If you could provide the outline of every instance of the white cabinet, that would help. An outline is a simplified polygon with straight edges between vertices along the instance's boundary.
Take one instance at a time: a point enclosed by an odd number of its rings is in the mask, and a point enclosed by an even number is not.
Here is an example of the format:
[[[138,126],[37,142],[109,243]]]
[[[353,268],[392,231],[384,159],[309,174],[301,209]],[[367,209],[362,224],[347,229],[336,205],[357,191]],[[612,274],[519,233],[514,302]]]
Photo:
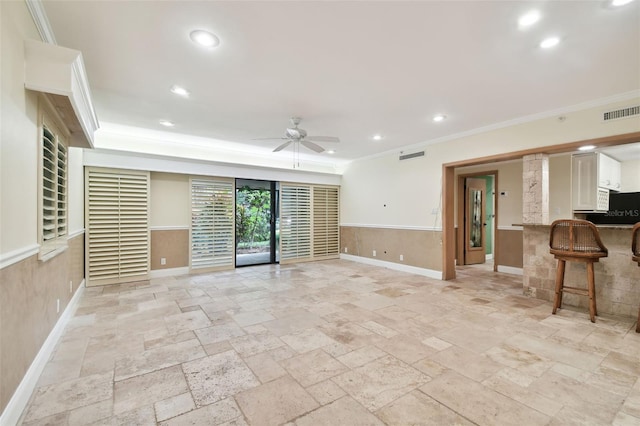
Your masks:
[[[619,162],[601,153],[586,153],[584,154],[577,154],[572,156],[572,207],[574,211],[607,211],[609,207],[609,190],[619,190],[621,186],[621,170]]]
[[[596,153],[598,160],[598,186],[615,191],[619,191],[621,187],[621,164],[617,160],[600,153]]]

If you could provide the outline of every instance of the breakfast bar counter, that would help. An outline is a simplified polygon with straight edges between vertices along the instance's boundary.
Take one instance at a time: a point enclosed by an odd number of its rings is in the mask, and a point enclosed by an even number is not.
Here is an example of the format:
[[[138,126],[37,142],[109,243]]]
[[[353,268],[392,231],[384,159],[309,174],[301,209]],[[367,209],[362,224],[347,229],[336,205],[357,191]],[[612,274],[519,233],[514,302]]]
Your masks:
[[[597,225],[600,236],[608,251],[608,256],[595,263],[595,282],[598,314],[609,314],[633,317],[637,315],[640,302],[640,268],[637,263],[632,261],[631,246],[632,225]],[[523,224],[523,292],[529,296],[553,302],[555,294],[555,278],[557,262],[549,252],[549,241],[550,225],[533,225]],[[565,274],[565,285],[585,287],[587,282],[586,267],[583,263],[567,262]],[[584,308],[585,315],[588,315],[588,297],[566,294],[563,298],[563,306],[566,305]]]

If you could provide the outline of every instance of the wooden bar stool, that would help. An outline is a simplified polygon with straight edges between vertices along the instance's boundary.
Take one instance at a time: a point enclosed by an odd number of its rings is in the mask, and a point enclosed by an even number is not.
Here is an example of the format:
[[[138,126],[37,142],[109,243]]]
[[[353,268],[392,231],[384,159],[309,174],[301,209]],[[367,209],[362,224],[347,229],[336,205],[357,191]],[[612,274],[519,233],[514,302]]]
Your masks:
[[[560,219],[552,222],[550,232],[550,252],[558,261],[556,277],[555,299],[552,314],[556,314],[557,309],[562,306],[562,296],[564,292],[581,295],[589,297],[589,308],[591,322],[595,322],[595,317],[597,313],[595,289],[594,264],[602,257],[608,257],[608,251],[601,241],[598,230],[594,224],[585,220]],[[582,262],[587,264],[587,288],[564,286],[565,265],[567,261],[574,262]]]
[[[638,263],[640,267],[640,221],[634,225],[632,232],[632,260]],[[640,333],[640,310],[639,308],[636,330],[637,333]]]

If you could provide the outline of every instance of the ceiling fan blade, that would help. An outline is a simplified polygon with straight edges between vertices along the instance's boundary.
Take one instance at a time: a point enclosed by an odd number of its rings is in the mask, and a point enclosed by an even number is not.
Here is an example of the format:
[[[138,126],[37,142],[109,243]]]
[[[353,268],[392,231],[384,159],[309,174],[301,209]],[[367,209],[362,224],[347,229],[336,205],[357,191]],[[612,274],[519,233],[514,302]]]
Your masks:
[[[326,136],[309,136],[305,139],[309,141],[322,142],[340,142],[340,140],[338,137]]]
[[[288,141],[282,144],[273,150],[273,152],[278,152],[282,150],[288,146],[293,142],[292,140],[288,140]]]
[[[285,140],[288,138],[282,137],[274,137],[272,138],[254,138],[250,140]]]
[[[322,147],[314,143],[307,140],[303,140],[302,139],[301,144],[310,149],[318,153],[322,152],[325,150]]]

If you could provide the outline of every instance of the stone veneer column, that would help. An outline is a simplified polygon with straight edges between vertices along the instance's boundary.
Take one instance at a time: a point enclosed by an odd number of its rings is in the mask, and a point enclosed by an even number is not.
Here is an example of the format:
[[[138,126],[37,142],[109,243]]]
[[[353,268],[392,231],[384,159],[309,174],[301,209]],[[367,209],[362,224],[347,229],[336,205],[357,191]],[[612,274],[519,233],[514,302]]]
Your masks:
[[[532,154],[523,157],[523,224],[549,224],[549,162],[548,155],[544,154]]]

